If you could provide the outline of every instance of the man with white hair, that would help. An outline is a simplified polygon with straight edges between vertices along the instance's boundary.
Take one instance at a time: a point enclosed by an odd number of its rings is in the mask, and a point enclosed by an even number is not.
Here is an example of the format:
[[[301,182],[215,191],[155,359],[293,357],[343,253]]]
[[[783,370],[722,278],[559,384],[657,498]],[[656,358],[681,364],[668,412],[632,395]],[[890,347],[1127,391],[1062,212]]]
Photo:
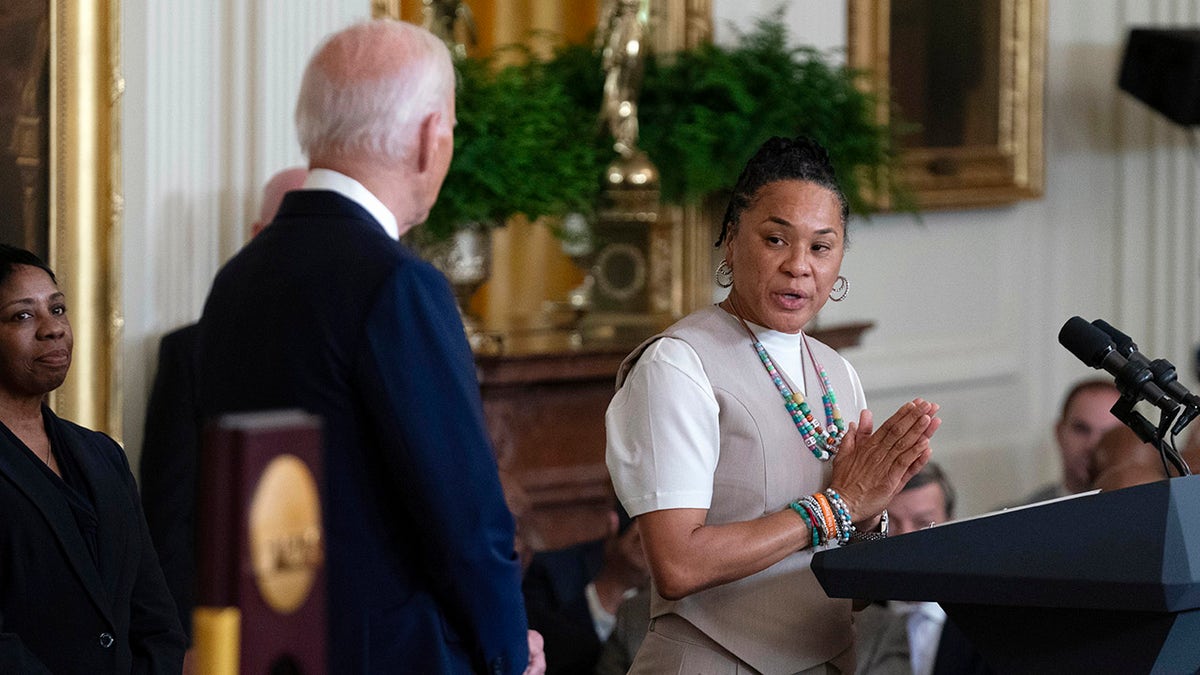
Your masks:
[[[413,25],[381,20],[358,24],[331,36],[317,49],[304,74],[295,116],[301,144],[311,167],[304,189],[287,194],[274,221],[218,273],[201,319],[200,408],[206,414],[297,407],[322,417],[324,448],[323,512],[328,586],[329,671],[341,673],[542,673],[541,637],[526,628],[512,518],[506,506],[484,421],[472,356],[446,278],[397,241],[401,234],[424,221],[440,190],[453,150],[455,76],[447,47],[430,33]]]

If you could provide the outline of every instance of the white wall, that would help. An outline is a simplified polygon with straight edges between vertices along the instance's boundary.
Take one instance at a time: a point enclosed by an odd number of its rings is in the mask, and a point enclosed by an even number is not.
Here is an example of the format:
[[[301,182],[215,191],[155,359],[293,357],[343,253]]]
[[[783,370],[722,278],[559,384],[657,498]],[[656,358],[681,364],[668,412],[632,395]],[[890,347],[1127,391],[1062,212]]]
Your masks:
[[[1195,23],[1200,4],[1184,0],[1054,0],[1050,12],[1046,99],[1046,195],[1008,207],[925,214],[922,224],[907,216],[882,216],[852,224],[852,245],[843,269],[853,285],[847,302],[827,305],[824,322],[864,319],[876,322],[861,347],[846,353],[862,374],[873,409],[884,415],[915,394],[940,402],[945,425],[936,438],[936,455],[961,488],[964,514],[976,513],[1021,495],[1056,474],[1050,431],[1063,392],[1071,381],[1094,374],[1057,344],[1057,331],[1070,315],[1107,319],[1133,336],[1146,353],[1174,361],[1191,387],[1192,347],[1200,337],[1197,211],[1197,154],[1189,146],[1187,132],[1173,127],[1115,88],[1116,69],[1129,25]],[[291,130],[291,108],[303,64],[320,36],[368,13],[368,0],[220,2],[215,6],[171,0],[125,0],[122,37],[127,86],[123,108],[124,192],[125,439],[133,456],[140,450],[142,416],[158,339],[164,331],[197,318],[214,271],[242,242],[244,224],[253,218],[258,187],[276,169],[300,161]],[[828,0],[787,2],[785,18],[799,42],[837,50],[845,45],[845,6]],[[780,5],[777,0],[714,0],[717,40],[731,41],[730,23],[742,27]]]

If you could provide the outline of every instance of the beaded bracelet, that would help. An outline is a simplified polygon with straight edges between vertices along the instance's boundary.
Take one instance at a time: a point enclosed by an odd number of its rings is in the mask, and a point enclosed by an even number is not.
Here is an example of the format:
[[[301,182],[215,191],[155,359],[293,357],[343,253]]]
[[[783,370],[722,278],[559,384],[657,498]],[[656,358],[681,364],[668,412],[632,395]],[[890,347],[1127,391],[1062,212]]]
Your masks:
[[[838,541],[839,545],[847,545],[856,532],[856,529],[854,525],[847,506],[845,502],[839,494],[831,488],[827,488],[824,493],[828,499],[836,516],[838,527]]]
[[[792,510],[799,514],[811,532],[812,546],[814,548],[818,547],[820,543],[818,531],[813,522],[812,518],[804,506],[800,504],[799,500],[795,500],[788,505]]]
[[[830,537],[830,533],[826,526],[822,511],[817,501],[813,495],[808,495],[798,500],[803,507],[807,509],[820,534],[819,545],[822,545],[828,541]]]

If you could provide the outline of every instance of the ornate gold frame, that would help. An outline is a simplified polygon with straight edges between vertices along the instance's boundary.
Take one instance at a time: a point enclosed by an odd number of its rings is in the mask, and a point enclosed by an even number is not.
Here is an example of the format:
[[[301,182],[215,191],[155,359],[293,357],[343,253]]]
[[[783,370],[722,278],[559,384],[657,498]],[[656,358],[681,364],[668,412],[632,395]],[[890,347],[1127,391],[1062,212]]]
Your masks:
[[[998,141],[995,145],[944,148],[922,147],[906,150],[901,159],[905,179],[913,190],[919,207],[927,209],[997,205],[1042,196],[1044,176],[1043,137],[1043,93],[1045,72],[1046,0],[1000,0],[999,46]],[[877,92],[889,92],[890,75],[889,59],[891,0],[848,0],[848,57],[851,66],[869,71],[868,87]],[[888,96],[880,96],[878,114],[881,121],[889,119]]]
[[[120,240],[121,210],[118,103],[125,85],[119,67],[119,0],[50,0],[50,52],[50,262],[69,301],[75,339],[74,360],[67,382],[53,394],[52,403],[60,415],[87,427],[102,430],[119,439],[122,433],[119,344],[123,320],[121,313]]]

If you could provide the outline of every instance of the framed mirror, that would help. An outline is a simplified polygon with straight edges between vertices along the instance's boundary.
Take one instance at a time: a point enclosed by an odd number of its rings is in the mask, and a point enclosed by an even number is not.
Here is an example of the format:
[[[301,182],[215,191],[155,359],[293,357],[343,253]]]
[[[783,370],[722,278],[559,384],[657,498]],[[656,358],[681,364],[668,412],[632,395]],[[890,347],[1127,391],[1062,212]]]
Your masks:
[[[1041,196],[1043,189],[1043,100],[1047,9],[1045,0],[848,0],[848,64],[865,72],[863,85],[881,93],[878,116],[901,122],[902,171],[920,209],[957,208],[999,205]]]

